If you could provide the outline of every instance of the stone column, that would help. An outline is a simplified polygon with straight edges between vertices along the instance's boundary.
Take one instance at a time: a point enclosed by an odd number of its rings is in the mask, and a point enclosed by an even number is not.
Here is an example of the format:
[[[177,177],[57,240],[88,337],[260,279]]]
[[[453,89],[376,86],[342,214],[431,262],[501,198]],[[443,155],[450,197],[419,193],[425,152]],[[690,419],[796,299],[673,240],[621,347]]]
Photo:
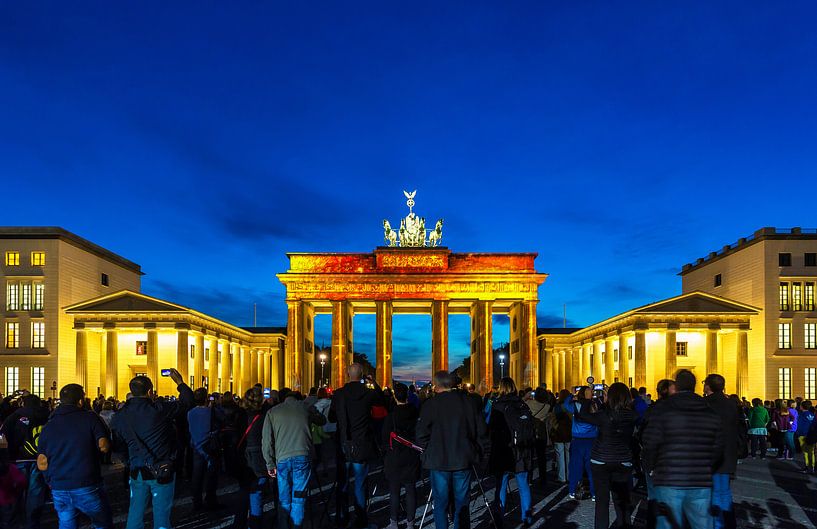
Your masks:
[[[520,355],[519,357],[521,365],[519,370],[522,374],[521,387],[529,387],[536,388],[539,384],[538,356],[536,354],[537,326],[536,311],[537,301],[526,301],[521,303],[520,320],[521,329],[520,338]]]
[[[580,384],[583,385],[586,383],[586,379],[591,376],[593,367],[591,360],[591,353],[593,348],[593,344],[591,343],[589,344],[584,344],[581,346],[582,350],[582,369],[583,369],[581,377]]]
[[[547,347],[546,344],[543,348],[543,352],[542,356],[545,368],[545,381],[549,389],[554,392],[559,392],[554,381],[554,370],[553,351],[552,347]]]
[[[286,344],[285,365],[285,377],[284,381],[285,385],[292,389],[300,389],[303,375],[302,371],[303,357],[304,353],[303,346],[303,318],[302,301],[287,301],[288,314]]]
[[[87,387],[88,377],[87,339],[87,335],[83,324],[75,324],[76,342],[76,369],[75,374],[77,383],[81,385],[85,388],[87,394],[91,393],[91,389]]]
[[[204,335],[199,333],[195,334],[194,365],[194,380],[196,388],[203,386],[203,382],[202,377],[206,376],[204,361]]]
[[[155,327],[155,323],[148,323],[144,325],[148,328],[147,333],[147,375],[153,383],[156,390],[159,394],[164,394],[159,391],[160,381],[158,363],[158,336]]]
[[[253,361],[249,347],[245,346],[240,346],[242,366],[241,393],[242,397],[245,392],[257,382],[257,360]],[[256,377],[252,377],[253,365],[255,365]]]
[[[718,373],[718,331],[721,325],[717,324],[711,324],[706,332],[706,375]]]
[[[232,344],[228,341],[221,342],[222,350],[220,355],[221,365],[220,373],[221,383],[219,386],[219,391],[223,393],[230,390],[230,383],[231,361],[230,355]]]
[[[748,380],[748,329],[739,329],[736,342],[736,373],[737,383],[736,385],[738,397],[744,397],[751,398],[751,395]]]
[[[112,396],[118,398],[118,332],[112,327],[106,327],[106,346],[105,393],[106,397]]]
[[[564,385],[569,388],[574,384],[573,371],[573,358],[572,349],[568,349],[564,351],[565,365],[565,381]]]
[[[376,380],[381,387],[392,386],[392,332],[393,310],[391,301],[376,301]]]
[[[581,358],[582,356],[580,347],[575,347],[575,346],[571,348],[570,353],[573,359],[572,370],[570,376],[572,385],[577,385],[581,384]]]
[[[480,300],[473,303],[471,308],[472,326],[471,342],[474,349],[472,356],[472,379],[477,386],[478,390],[481,394],[488,391],[493,387],[493,363],[492,332],[492,308],[493,302]]]
[[[218,342],[217,338],[211,338],[209,342],[208,379],[208,391],[212,393],[220,391],[218,384],[219,373],[218,366],[219,359]]]
[[[665,378],[669,379],[673,379],[677,368],[676,337],[676,330],[673,328],[668,328],[665,334]]]
[[[280,358],[282,354],[285,354],[285,351],[281,351],[280,347],[274,348],[270,351],[269,367],[270,369],[270,387],[273,389],[281,389],[281,385],[282,375],[280,371]]]
[[[248,384],[248,389],[258,383],[264,384],[263,380],[261,380],[262,372],[260,368],[260,360],[261,356],[256,348],[252,348],[249,353],[250,357],[250,370]]]
[[[614,352],[616,345],[616,340],[612,337],[608,336],[605,342],[605,359],[604,378],[605,382],[608,386],[615,382],[615,375]]]
[[[635,331],[634,358],[634,385],[636,388],[645,387],[647,382],[646,377],[646,331],[639,329]]]
[[[593,360],[592,375],[595,379],[595,383],[600,383],[604,375],[602,371],[602,341],[596,340],[592,343],[593,349]]]
[[[177,362],[177,368],[185,384],[189,384],[189,337],[188,330],[184,329],[177,329]]]
[[[449,361],[448,354],[448,300],[433,300],[431,307],[432,347],[432,374],[441,370],[448,370],[448,365]]]
[[[234,394],[238,394],[240,395],[243,384],[243,378],[240,349],[239,345],[231,342],[230,349],[232,357],[232,366],[231,373],[233,381],[233,385],[232,390]]]
[[[619,354],[619,377],[620,381],[629,387],[629,379],[630,375],[629,364],[629,358],[627,342],[627,337],[620,333],[617,338]]]
[[[332,301],[332,343],[330,385],[336,389],[342,387],[346,381],[346,369],[348,365],[347,359],[348,357],[350,308],[348,302],[344,301]]]
[[[566,382],[566,360],[564,351],[560,351],[557,355],[559,362],[559,388],[562,389],[567,387]]]

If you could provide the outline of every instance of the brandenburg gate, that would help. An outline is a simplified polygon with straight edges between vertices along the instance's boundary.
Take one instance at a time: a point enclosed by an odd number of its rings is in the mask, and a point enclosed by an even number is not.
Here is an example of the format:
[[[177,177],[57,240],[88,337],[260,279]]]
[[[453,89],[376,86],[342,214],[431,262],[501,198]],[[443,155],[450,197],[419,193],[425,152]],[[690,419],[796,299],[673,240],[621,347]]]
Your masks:
[[[410,213],[401,222],[399,234],[384,220],[385,239],[389,246],[379,247],[371,253],[289,253],[289,270],[277,276],[285,286],[288,312],[285,364],[285,382],[287,386],[307,390],[311,384],[315,367],[314,318],[316,314],[332,314],[331,366],[330,385],[336,388],[345,384],[345,369],[353,360],[353,315],[375,313],[376,351],[376,379],[380,385],[392,385],[392,320],[394,314],[430,314],[432,323],[431,356],[432,372],[448,368],[448,314],[469,314],[471,319],[471,382],[490,388],[493,382],[492,314],[508,314],[510,321],[510,374],[519,385],[536,387],[539,382],[536,311],[538,288],[548,276],[534,269],[535,253],[455,253],[439,245],[442,237],[442,219],[429,235],[425,227],[425,220],[412,211],[414,193],[406,193]]]

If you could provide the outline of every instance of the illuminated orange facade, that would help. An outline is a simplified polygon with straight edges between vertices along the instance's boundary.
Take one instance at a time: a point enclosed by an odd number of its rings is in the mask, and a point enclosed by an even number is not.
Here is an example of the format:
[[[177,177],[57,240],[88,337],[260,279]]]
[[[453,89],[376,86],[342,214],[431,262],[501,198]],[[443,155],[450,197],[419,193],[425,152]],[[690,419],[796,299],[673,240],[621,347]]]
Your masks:
[[[290,269],[277,276],[285,286],[288,314],[285,362],[285,383],[292,388],[308,387],[315,366],[314,315],[320,313],[332,313],[332,370],[329,384],[339,388],[345,381],[342,367],[352,362],[353,314],[370,313],[376,314],[376,357],[377,379],[380,384],[392,384],[392,316],[397,313],[430,313],[432,320],[432,371],[448,368],[448,314],[465,313],[471,315],[471,382],[490,386],[492,379],[492,314],[508,314],[511,322],[510,375],[523,385],[537,386],[541,378],[537,350],[536,306],[538,301],[538,288],[548,276],[534,269],[535,253],[453,253],[445,247],[431,248],[378,248],[372,253],[289,253]]]

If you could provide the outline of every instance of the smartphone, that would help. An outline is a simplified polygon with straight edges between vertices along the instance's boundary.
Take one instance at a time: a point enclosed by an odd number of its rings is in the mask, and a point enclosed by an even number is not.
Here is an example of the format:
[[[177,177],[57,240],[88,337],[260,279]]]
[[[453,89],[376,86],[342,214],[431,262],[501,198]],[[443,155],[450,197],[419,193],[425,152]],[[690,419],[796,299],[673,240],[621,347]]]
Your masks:
[[[270,398],[271,394],[271,392],[270,388],[264,388],[263,393],[263,397],[266,399]]]
[[[595,391],[603,391],[605,388],[604,384],[594,384],[593,388],[594,390]]]
[[[165,377],[169,377],[171,373],[171,369],[162,369],[161,372],[161,376]]]
[[[215,397],[214,396],[210,396],[209,399],[210,401],[214,401],[215,399]]]

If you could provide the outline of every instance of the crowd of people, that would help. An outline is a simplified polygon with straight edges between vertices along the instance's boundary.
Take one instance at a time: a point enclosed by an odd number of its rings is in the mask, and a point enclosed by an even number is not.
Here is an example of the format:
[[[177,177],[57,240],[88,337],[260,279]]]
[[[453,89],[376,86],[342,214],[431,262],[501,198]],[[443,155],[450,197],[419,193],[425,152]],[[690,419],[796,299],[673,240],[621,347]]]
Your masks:
[[[634,490],[644,488],[648,500],[647,521],[649,527],[723,528],[735,526],[730,484],[740,459],[769,456],[769,444],[779,459],[793,460],[795,452],[803,452],[803,473],[814,473],[817,432],[814,409],[810,400],[749,401],[724,394],[725,379],[710,373],[699,388],[695,375],[686,369],[657,384],[657,398],[622,384],[582,386],[553,393],[545,387],[520,389],[507,376],[483,396],[449,372],[439,371],[424,391],[396,382],[383,389],[355,363],[347,367],[348,383],[334,391],[314,387],[307,396],[289,389],[265,392],[259,384],[240,395],[209,393],[206,388],[190,389],[176,370],[168,370],[178,395],[157,397],[151,379],[139,375],[129,382],[130,393],[123,402],[101,396],[91,401],[79,384],[64,385],[57,398],[46,401],[26,392],[4,398],[0,407],[0,529],[7,527],[13,518],[23,520],[27,529],[39,529],[46,498],[51,497],[61,529],[75,529],[81,512],[97,528],[113,528],[113,514],[103,478],[103,465],[112,463],[112,452],[123,464],[122,479],[130,494],[126,529],[144,529],[147,506],[151,504],[154,529],[171,528],[176,486],[188,481],[194,510],[226,510],[219,497],[219,479],[238,482],[238,501],[230,501],[234,527],[263,527],[265,498],[275,500],[275,527],[303,527],[308,499],[317,489],[326,510],[311,526],[368,528],[372,470],[382,462],[389,500],[389,529],[418,528],[417,514],[431,511],[436,529],[470,527],[472,490],[475,483],[494,527],[501,528],[507,516],[511,478],[516,482],[521,524],[534,524],[531,484],[544,485],[550,473],[559,486],[566,485],[568,501],[593,500],[596,529],[610,528],[610,500],[615,508],[614,527],[631,526]],[[334,520],[330,516],[321,476],[327,478],[334,468]],[[482,483],[494,484],[493,502],[489,502]],[[427,497],[417,489],[427,475],[430,487]]]

